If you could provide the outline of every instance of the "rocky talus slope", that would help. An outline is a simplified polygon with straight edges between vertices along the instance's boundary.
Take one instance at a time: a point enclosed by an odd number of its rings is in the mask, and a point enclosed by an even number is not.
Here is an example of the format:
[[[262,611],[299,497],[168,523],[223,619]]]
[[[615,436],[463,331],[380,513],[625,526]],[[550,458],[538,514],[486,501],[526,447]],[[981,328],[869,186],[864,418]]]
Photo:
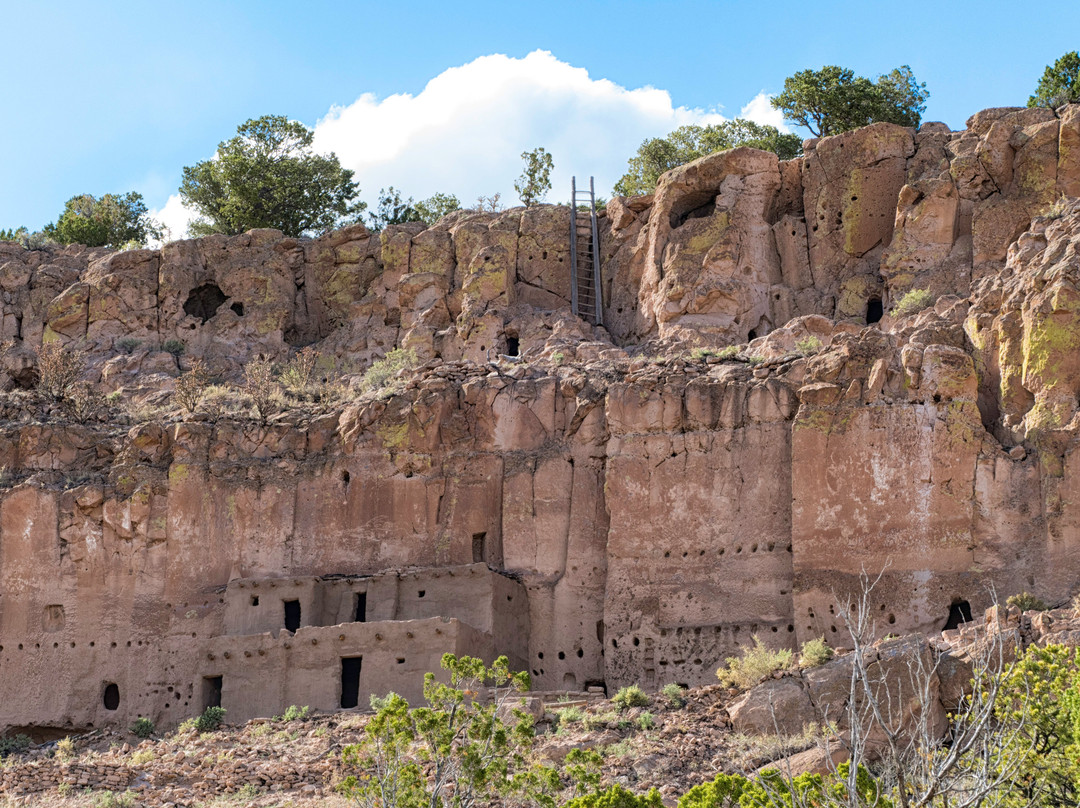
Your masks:
[[[359,225],[309,240],[264,230],[118,253],[74,247],[31,251],[0,244],[0,467],[0,726],[45,740],[149,717],[165,728],[219,701],[237,722],[302,703],[327,712],[393,688],[413,697],[442,652],[509,655],[545,691],[711,683],[716,666],[758,637],[790,649],[815,636],[843,646],[835,601],[857,589],[862,570],[884,570],[874,604],[882,633],[934,632],[989,605],[988,583],[1002,596],[1028,590],[1061,605],[1080,590],[1077,432],[1080,427],[1080,108],[983,110],[959,133],[932,122],[915,131],[883,123],[809,143],[797,161],[746,148],[715,154],[665,174],[652,196],[614,199],[600,217],[604,327],[572,314],[567,207],[452,213],[434,226],[400,225],[373,235]],[[257,418],[240,386],[244,367],[262,356],[283,368],[307,345],[320,352],[313,380],[278,396],[274,415]],[[50,402],[32,392],[42,343],[85,351],[90,407]],[[204,360],[217,385],[194,415],[181,411],[171,392],[195,360]],[[359,379],[372,362],[400,346],[417,358],[386,387],[364,390]],[[913,290],[928,298],[907,310]]]

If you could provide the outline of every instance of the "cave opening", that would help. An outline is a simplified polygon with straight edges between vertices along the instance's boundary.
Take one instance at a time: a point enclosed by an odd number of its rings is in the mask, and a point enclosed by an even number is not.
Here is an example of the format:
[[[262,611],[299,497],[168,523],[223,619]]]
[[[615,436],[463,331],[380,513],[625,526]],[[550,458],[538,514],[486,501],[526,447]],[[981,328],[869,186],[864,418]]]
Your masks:
[[[118,709],[120,701],[120,692],[117,684],[113,683],[108,683],[104,689],[103,694],[103,704],[106,710],[113,711]]]
[[[188,315],[198,317],[204,324],[211,319],[227,298],[216,284],[209,283],[198,287],[191,291],[183,306],[184,312]]]
[[[882,319],[884,313],[883,304],[881,298],[872,298],[867,301],[866,320],[867,325],[877,323]]]
[[[948,617],[943,630],[953,630],[958,628],[962,624],[972,621],[972,613],[970,604],[967,600],[957,599],[950,605]]]
[[[516,357],[520,355],[520,344],[518,336],[512,336],[508,335],[506,338],[506,355]]]

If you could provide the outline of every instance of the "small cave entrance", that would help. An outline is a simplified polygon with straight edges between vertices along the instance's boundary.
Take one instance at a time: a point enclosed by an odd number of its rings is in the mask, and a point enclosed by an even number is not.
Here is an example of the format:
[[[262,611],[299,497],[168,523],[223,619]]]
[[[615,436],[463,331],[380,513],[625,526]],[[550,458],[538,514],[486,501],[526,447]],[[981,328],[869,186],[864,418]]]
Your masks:
[[[184,312],[188,315],[198,317],[204,324],[215,315],[217,311],[227,298],[217,285],[210,283],[198,287],[191,291],[183,306]]]
[[[202,687],[202,703],[204,708],[215,707],[220,707],[222,702],[223,676],[209,676],[203,678]]]
[[[284,626],[286,630],[295,633],[299,628],[301,624],[301,606],[299,600],[283,600],[284,614]]]
[[[866,318],[866,322],[868,325],[880,322],[884,314],[883,304],[881,298],[872,298],[867,301]]]
[[[747,341],[751,341],[757,338],[757,334],[756,330],[752,329],[747,333]]]
[[[970,604],[967,600],[957,599],[950,605],[948,618],[942,630],[953,630],[958,628],[962,624],[972,621],[972,613]]]
[[[366,622],[366,611],[367,599],[366,592],[359,592],[354,597],[353,622]]]
[[[243,303],[239,302],[234,302],[230,307],[231,310],[241,318],[244,314],[244,307]]]
[[[672,229],[677,229],[690,220],[712,216],[716,210],[716,192],[701,191],[686,196],[673,204],[669,220],[670,225]]]
[[[359,682],[362,664],[362,657],[342,657],[341,662],[341,690],[340,707],[344,709],[357,707],[359,702]]]
[[[472,539],[472,559],[473,563],[482,563],[486,561],[486,532],[474,533]]]
[[[114,711],[118,709],[120,701],[120,692],[117,684],[113,683],[107,683],[104,689],[102,698],[104,708],[110,711]]]
[[[514,335],[506,335],[506,355],[516,357],[520,355],[520,342],[518,336]]]

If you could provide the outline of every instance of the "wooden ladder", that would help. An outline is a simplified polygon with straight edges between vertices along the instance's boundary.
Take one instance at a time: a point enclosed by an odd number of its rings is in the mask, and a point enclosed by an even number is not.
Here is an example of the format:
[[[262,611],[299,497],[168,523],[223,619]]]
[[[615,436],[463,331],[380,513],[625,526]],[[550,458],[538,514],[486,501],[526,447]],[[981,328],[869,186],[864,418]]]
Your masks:
[[[571,271],[571,301],[573,314],[595,325],[603,325],[603,306],[600,277],[599,244],[594,187],[594,179],[590,177],[589,190],[578,191],[575,176],[572,180],[572,189],[570,217]]]

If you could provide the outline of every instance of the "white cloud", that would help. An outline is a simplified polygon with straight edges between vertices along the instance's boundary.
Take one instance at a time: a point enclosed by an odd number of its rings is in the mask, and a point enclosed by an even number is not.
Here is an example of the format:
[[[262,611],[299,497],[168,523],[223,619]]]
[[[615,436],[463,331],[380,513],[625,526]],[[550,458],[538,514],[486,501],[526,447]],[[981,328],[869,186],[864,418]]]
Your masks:
[[[792,128],[785,124],[783,113],[779,110],[772,107],[770,100],[771,96],[763,90],[741,109],[740,117],[749,119],[759,124],[775,126],[779,131],[786,133],[793,132]]]
[[[186,237],[188,225],[197,216],[196,212],[184,206],[179,194],[174,194],[169,196],[168,200],[162,208],[149,211],[149,215],[167,228],[166,240],[173,240]]]
[[[569,196],[571,175],[577,175],[579,187],[587,185],[589,175],[595,176],[597,193],[606,197],[643,140],[664,135],[681,125],[714,123],[725,119],[718,111],[674,106],[669,92],[651,87],[628,89],[605,79],[592,79],[586,70],[558,60],[550,52],[537,50],[520,59],[494,53],[436,75],[419,94],[397,94],[381,99],[366,93],[347,106],[335,106],[315,126],[315,150],[336,153],[344,166],[355,171],[363,199],[374,206],[379,189],[393,185],[406,196],[423,199],[437,192],[454,193],[465,205],[497,192],[508,206],[519,204],[512,184],[522,170],[521,152],[542,146],[553,155],[555,167],[548,201],[565,201]],[[171,228],[174,239],[182,236],[191,217],[174,194],[161,210],[153,212]],[[783,127],[782,117],[768,105],[768,96],[762,92],[742,109],[743,117]]]

